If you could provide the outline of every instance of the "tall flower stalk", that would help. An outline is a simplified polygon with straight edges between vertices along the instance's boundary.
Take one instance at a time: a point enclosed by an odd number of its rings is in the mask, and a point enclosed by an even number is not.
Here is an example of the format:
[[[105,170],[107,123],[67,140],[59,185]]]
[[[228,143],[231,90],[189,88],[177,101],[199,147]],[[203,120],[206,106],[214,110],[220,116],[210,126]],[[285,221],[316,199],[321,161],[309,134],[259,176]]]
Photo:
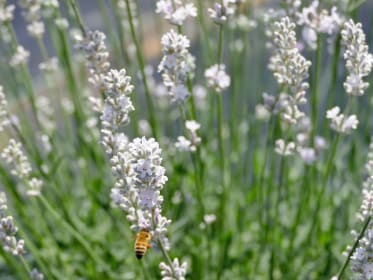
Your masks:
[[[365,41],[365,36],[362,30],[362,25],[351,20],[350,21],[345,22],[341,31],[342,42],[346,49],[344,53],[344,57],[346,62],[346,67],[349,73],[344,84],[345,91],[349,96],[349,101],[343,113],[340,112],[340,108],[338,106],[328,110],[326,115],[327,119],[330,119],[330,128],[338,133],[335,137],[331,147],[332,149],[327,162],[326,168],[321,181],[321,188],[318,190],[315,208],[310,229],[308,235],[310,237],[315,229],[315,225],[318,217],[322,199],[325,192],[328,180],[333,170],[334,163],[340,141],[341,135],[351,134],[354,129],[355,131],[359,122],[356,115],[348,115],[353,105],[354,98],[363,95],[365,90],[370,85],[362,80],[371,72],[373,64],[373,56],[368,52],[368,48]]]

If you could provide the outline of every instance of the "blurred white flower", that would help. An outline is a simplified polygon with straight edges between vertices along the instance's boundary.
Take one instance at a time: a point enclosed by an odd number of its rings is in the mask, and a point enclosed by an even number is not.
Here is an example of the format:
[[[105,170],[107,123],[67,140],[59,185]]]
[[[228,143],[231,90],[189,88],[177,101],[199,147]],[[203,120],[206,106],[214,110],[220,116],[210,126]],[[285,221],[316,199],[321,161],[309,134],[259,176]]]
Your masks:
[[[10,122],[9,120],[8,109],[8,104],[3,91],[3,87],[0,84],[0,132],[2,132],[6,126],[8,126]]]
[[[280,155],[283,156],[289,156],[294,154],[296,146],[294,142],[290,142],[286,143],[283,139],[277,139],[275,143],[275,152]]]
[[[176,25],[181,26],[188,17],[196,17],[197,15],[197,10],[193,3],[184,3],[180,0],[159,0],[156,5],[156,13],[161,13],[163,14],[165,19],[169,21],[172,24]]]
[[[235,9],[233,5],[237,1],[233,0],[222,0],[224,1],[214,3],[213,8],[208,8],[208,12],[213,21],[217,24],[222,24],[228,21],[229,18],[234,15]]]
[[[225,65],[221,64],[220,65],[216,64],[205,70],[205,76],[207,83],[208,87],[213,89],[218,93],[222,92],[227,89],[230,85],[230,79],[229,75],[225,72]]]
[[[43,22],[39,21],[34,21],[27,25],[27,30],[31,37],[37,38],[41,38],[43,35],[45,31],[45,27]]]
[[[356,115],[345,116],[343,113],[340,113],[340,108],[336,106],[336,107],[333,108],[327,111],[326,117],[331,120],[331,124],[330,127],[338,133],[349,134],[354,130],[357,128],[359,122],[356,116]]]
[[[14,54],[11,58],[9,62],[10,66],[15,68],[16,67],[27,64],[30,54],[30,52],[20,45],[18,45]]]
[[[0,241],[2,245],[5,252],[9,252],[15,256],[20,255],[25,255],[24,240],[15,238],[18,230],[14,223],[13,217],[7,214],[8,207],[7,206],[7,200],[4,192],[0,192]]]
[[[174,258],[173,263],[172,261],[172,266],[170,266],[163,262],[161,262],[159,266],[161,270],[161,272],[162,280],[185,280],[185,276],[187,269],[187,263],[185,262],[184,261],[181,265],[180,263],[178,259],[179,258]]]
[[[195,66],[194,61],[194,57],[190,54],[188,49],[191,44],[186,36],[177,33],[173,30],[170,30],[169,32],[162,36],[161,42],[162,46],[163,54],[164,55],[158,67],[158,71],[162,74],[163,82],[174,102],[181,104],[185,101],[189,94],[186,84],[188,77],[192,76]]]
[[[17,177],[26,185],[26,194],[31,196],[35,196],[40,195],[43,182],[39,179],[32,176],[32,168],[30,163],[28,159],[22,150],[22,143],[18,142],[13,139],[10,139],[7,147],[2,150],[1,156],[9,166],[11,169],[11,174]]]
[[[101,91],[105,90],[104,89],[104,77],[106,73],[110,68],[109,57],[109,53],[106,48],[105,41],[106,37],[105,34],[99,31],[94,31],[88,30],[85,37],[81,37],[77,36],[75,39],[77,42],[78,49],[79,48],[86,53],[86,65],[90,74],[89,81],[92,85]]]
[[[41,71],[48,72],[53,72],[57,70],[58,68],[58,61],[57,57],[51,57],[46,61],[39,64],[39,68]]]
[[[14,16],[15,5],[10,5],[6,6],[6,1],[2,1],[0,4],[0,23],[4,24],[5,23],[9,22],[13,20]]]
[[[197,150],[197,146],[200,144],[201,140],[202,139],[198,136],[197,132],[200,128],[200,124],[194,120],[189,120],[185,122],[185,126],[188,132],[188,138],[187,138],[183,136],[179,136],[175,145],[176,148],[181,151],[189,151],[194,152]]]

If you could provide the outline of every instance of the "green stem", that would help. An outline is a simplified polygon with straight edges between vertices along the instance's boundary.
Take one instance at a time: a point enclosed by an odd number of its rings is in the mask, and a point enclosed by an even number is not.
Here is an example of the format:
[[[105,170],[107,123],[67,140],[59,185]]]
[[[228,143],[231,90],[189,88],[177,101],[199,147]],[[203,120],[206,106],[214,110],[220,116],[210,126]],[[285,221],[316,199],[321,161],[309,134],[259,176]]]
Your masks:
[[[309,241],[316,227],[315,227],[317,220],[319,216],[319,211],[321,206],[321,202],[323,197],[326,190],[328,180],[333,168],[338,145],[340,140],[340,134],[338,134],[335,138],[332,145],[332,150],[329,159],[327,163],[326,170],[322,179],[321,186],[321,187],[317,195],[315,209],[312,217],[310,229],[306,239],[307,240]]]
[[[136,55],[139,65],[145,93],[147,101],[147,107],[148,107],[150,123],[152,131],[153,137],[157,138],[157,121],[156,119],[154,107],[151,95],[149,88],[145,71],[145,66],[144,59],[142,53],[137,36],[136,35],[131,8],[130,5],[129,0],[125,0],[129,24],[130,26],[130,30],[133,42],[134,42],[136,50]]]
[[[85,30],[83,21],[79,11],[79,9],[75,0],[69,0],[69,2],[72,8],[76,19],[79,27],[84,37],[86,36],[86,30]]]
[[[28,274],[29,275],[31,274],[31,270],[28,264],[24,258],[23,255],[21,255],[19,256],[24,267]]]
[[[80,233],[76,230],[60,216],[60,214],[56,212],[43,195],[38,196],[38,197],[44,206],[56,220],[58,222],[60,222],[63,227],[77,240],[87,253],[90,258],[97,264],[101,265],[104,270],[110,273],[110,271],[108,267],[105,263],[105,262],[100,259],[92,249],[92,248]]]
[[[312,82],[313,87],[311,97],[311,110],[312,132],[312,136],[311,138],[312,140],[317,133],[318,123],[318,117],[319,95],[319,85],[322,58],[322,40],[321,35],[318,35],[317,42],[316,59],[315,66],[315,70],[313,74],[313,84]]]

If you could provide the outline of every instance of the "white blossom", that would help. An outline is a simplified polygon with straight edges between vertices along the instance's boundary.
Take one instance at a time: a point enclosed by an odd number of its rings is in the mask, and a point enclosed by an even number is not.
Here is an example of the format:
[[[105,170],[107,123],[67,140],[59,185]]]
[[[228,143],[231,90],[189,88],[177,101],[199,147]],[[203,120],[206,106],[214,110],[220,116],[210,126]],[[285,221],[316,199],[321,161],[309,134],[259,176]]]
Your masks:
[[[162,280],[185,280],[185,276],[187,268],[187,264],[186,262],[180,263],[178,259],[179,258],[174,258],[173,262],[172,263],[172,267],[167,264],[163,262],[160,263],[160,265]]]
[[[19,178],[26,186],[26,194],[30,196],[35,196],[40,195],[43,182],[39,179],[32,176],[32,168],[30,163],[28,159],[22,150],[22,143],[18,142],[13,139],[10,139],[7,147],[2,151],[1,156],[9,166],[11,169],[11,174]]]
[[[181,26],[188,17],[196,17],[197,15],[197,10],[193,3],[184,3],[180,0],[159,0],[156,5],[156,13],[161,13],[163,14],[165,19],[169,21],[172,24],[176,25]]]
[[[359,242],[359,247],[357,247],[355,251],[351,257],[351,268],[354,273],[356,273],[356,276],[360,276],[359,280],[360,279],[373,279],[373,235],[372,223],[370,223],[365,233],[363,238]]]
[[[0,241],[2,244],[4,251],[8,252],[16,256],[25,254],[24,241],[25,240],[19,239],[18,240],[16,236],[18,229],[15,225],[13,217],[7,214],[8,207],[7,206],[7,200],[4,192],[0,192]]]
[[[106,37],[104,33],[97,31],[87,31],[85,37],[77,37],[78,47],[85,52],[86,56],[86,65],[90,74],[89,81],[92,85],[102,91],[104,90],[104,79],[106,72],[110,69],[109,57],[109,53],[106,48],[105,41]]]
[[[234,0],[222,0],[224,1],[214,3],[213,8],[208,8],[208,12],[213,21],[217,24],[222,24],[228,21],[229,18],[234,14],[235,10],[234,4],[237,2]]]
[[[188,133],[188,137],[180,136],[177,139],[177,143],[176,141],[175,146],[178,150],[183,151],[187,151],[194,152],[197,150],[197,146],[201,143],[201,138],[199,137],[197,132],[200,128],[200,124],[194,120],[188,120],[185,122],[185,126]]]
[[[6,6],[6,1],[2,1],[4,2],[0,3],[0,23],[4,24],[5,23],[9,22],[13,20],[14,16],[15,5],[10,5]]]
[[[52,57],[45,61],[39,64],[39,69],[47,73],[54,72],[58,69],[58,61],[57,57]]]
[[[41,38],[43,35],[45,31],[45,27],[43,22],[39,21],[34,21],[27,25],[27,30],[30,35],[31,36],[35,38]]]
[[[174,102],[181,105],[189,95],[189,93],[186,85],[188,77],[192,77],[195,66],[194,61],[194,57],[190,54],[188,49],[190,45],[190,43],[187,37],[181,34],[176,33],[174,30],[170,30],[169,32],[162,36],[161,42],[164,55],[158,67],[158,71],[162,74],[163,82]]]
[[[330,11],[328,11],[319,7],[319,1],[312,1],[309,6],[305,6],[301,11],[296,13],[298,19],[297,23],[303,27],[302,35],[304,40],[308,46],[312,49],[316,49],[317,45],[317,34],[322,33],[326,34],[330,36],[334,36],[339,30],[343,24],[345,18],[340,14],[335,6],[332,7]]]
[[[280,155],[283,156],[289,156],[294,154],[296,146],[294,142],[290,142],[286,143],[283,139],[277,139],[275,145],[275,152]]]
[[[16,49],[16,51],[11,58],[9,62],[10,66],[13,67],[17,67],[21,65],[25,65],[28,61],[30,54],[30,52],[20,45],[18,45]]]
[[[368,48],[364,32],[363,32],[361,23],[356,23],[352,20],[346,21],[341,32],[342,42],[346,47],[346,50],[344,54],[344,58],[346,61],[346,67],[348,71],[348,75],[344,84],[344,87],[348,95],[359,96],[363,95],[365,91],[369,85],[369,83],[364,81],[363,78],[369,75],[372,69],[373,61],[373,56],[368,52]]]
[[[363,184],[362,195],[362,201],[359,212],[357,213],[357,217],[359,221],[363,222],[369,217],[373,215],[373,138],[371,138],[371,141],[367,158],[367,162],[365,166],[365,168],[367,172],[367,177],[364,182]]]
[[[225,65],[221,64],[220,65],[216,64],[205,70],[205,77],[207,81],[207,85],[208,87],[213,89],[218,93],[222,92],[227,89],[230,85],[230,79],[229,75],[225,72]]]
[[[339,133],[345,134],[349,134],[354,130],[357,128],[359,122],[356,116],[356,115],[345,116],[343,113],[340,113],[340,108],[336,106],[331,109],[327,111],[326,118],[331,120],[331,122],[330,127],[334,130]]]
[[[2,132],[6,126],[8,126],[10,122],[9,121],[8,108],[8,104],[6,100],[5,95],[3,91],[3,88],[0,84],[0,132]]]

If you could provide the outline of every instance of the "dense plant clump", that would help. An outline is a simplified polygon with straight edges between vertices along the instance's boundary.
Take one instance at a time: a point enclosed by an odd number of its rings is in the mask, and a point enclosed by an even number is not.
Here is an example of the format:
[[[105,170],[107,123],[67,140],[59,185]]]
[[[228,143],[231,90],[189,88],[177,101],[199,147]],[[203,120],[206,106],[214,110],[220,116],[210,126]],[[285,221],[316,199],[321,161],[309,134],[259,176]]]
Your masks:
[[[209,279],[373,279],[373,101],[371,88],[373,57],[371,52],[373,8],[371,1],[227,0],[167,0],[149,1],[115,0],[108,1],[0,0],[0,51],[1,55],[0,110],[0,279],[161,279],[166,280]]]

